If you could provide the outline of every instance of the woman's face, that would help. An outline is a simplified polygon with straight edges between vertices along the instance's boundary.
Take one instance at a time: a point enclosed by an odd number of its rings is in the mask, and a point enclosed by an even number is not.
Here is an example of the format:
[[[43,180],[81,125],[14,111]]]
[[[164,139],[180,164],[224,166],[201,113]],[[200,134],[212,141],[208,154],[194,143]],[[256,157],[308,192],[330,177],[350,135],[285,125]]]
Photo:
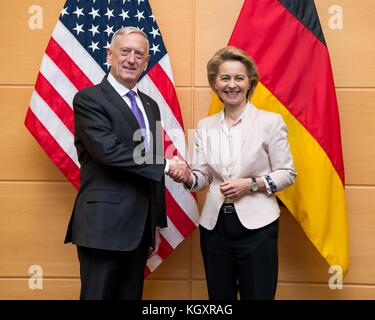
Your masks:
[[[245,65],[238,61],[226,61],[219,66],[218,74],[215,81],[215,86],[217,90],[220,97],[224,103],[225,106],[235,107],[239,107],[243,105],[247,99],[246,96],[250,86],[250,83]]]

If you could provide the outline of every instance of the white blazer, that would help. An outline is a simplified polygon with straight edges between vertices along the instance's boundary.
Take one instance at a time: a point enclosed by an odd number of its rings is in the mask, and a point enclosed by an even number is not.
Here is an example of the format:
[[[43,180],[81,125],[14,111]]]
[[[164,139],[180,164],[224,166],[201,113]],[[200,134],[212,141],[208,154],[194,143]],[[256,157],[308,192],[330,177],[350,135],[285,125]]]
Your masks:
[[[222,162],[220,136],[222,113],[207,117],[199,121],[195,137],[196,137],[191,166],[198,179],[197,184],[191,191],[199,191],[209,186],[205,203],[201,213],[200,224],[210,231],[215,227],[220,209],[225,198],[220,191],[219,184],[226,180],[232,180],[241,178],[260,177],[269,175],[279,191],[289,186],[294,182],[296,175],[287,137],[288,135],[287,128],[281,116],[275,113],[260,110],[250,103],[248,103],[242,119],[241,129],[234,139],[234,152],[231,165],[226,167]],[[235,200],[234,205],[240,221],[247,229],[255,229],[265,226],[279,218],[280,210],[274,194],[269,195],[265,192],[256,192],[247,194]]]

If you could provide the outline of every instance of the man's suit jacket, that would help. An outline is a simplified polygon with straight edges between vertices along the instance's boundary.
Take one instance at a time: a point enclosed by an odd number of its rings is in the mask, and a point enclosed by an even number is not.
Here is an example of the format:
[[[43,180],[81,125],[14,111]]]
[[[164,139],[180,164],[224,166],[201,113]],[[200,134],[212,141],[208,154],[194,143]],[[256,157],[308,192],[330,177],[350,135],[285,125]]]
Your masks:
[[[207,117],[199,121],[196,133],[196,140],[192,163],[192,167],[198,179],[197,184],[193,191],[200,190],[210,185],[200,219],[200,224],[207,229],[211,230],[215,227],[220,209],[225,199],[220,190],[220,184],[226,180],[232,180],[242,178],[258,177],[269,175],[277,187],[278,192],[293,183],[296,175],[287,137],[287,128],[281,116],[277,114],[260,110],[248,102],[238,135],[233,137],[234,153],[232,157],[232,163],[228,166],[223,164],[222,159],[223,148],[220,139],[220,132],[222,113]],[[255,229],[265,226],[278,218],[280,210],[274,194],[268,195],[263,192],[255,192],[243,196],[233,201],[240,221],[247,229]]]
[[[157,132],[156,122],[160,120],[160,112],[155,101],[148,96],[138,91],[139,96],[144,106],[149,121],[152,145],[151,151],[146,154],[149,158],[145,164],[136,164],[134,156],[134,149],[140,149],[140,141],[134,141],[133,134],[140,127],[130,108],[110,84],[105,77],[100,84],[83,90],[77,93],[73,101],[75,126],[75,143],[81,168],[80,173],[80,189],[77,196],[69,224],[65,242],[72,242],[77,245],[91,248],[121,251],[127,251],[135,249],[140,242],[145,226],[148,213],[151,219],[152,238],[154,242],[156,226],[165,227],[167,223],[165,205],[165,187],[164,176],[165,160],[162,154],[156,154],[156,150],[163,151],[161,144],[161,132]]]

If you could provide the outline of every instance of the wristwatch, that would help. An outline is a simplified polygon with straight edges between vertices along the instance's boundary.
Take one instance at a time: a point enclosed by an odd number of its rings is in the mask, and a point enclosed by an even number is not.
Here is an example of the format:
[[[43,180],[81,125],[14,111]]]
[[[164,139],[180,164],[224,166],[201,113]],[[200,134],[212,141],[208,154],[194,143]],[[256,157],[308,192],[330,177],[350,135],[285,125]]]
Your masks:
[[[251,191],[253,192],[257,192],[259,188],[255,177],[251,177]]]

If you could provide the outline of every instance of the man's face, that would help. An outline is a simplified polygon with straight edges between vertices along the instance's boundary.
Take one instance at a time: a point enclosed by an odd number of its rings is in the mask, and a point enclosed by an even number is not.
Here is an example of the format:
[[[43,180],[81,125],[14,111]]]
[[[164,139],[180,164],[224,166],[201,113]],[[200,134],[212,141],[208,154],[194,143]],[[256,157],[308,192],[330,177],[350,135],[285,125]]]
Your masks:
[[[131,89],[135,86],[140,75],[146,70],[149,59],[149,56],[147,50],[147,43],[145,38],[140,34],[136,33],[132,33],[127,35],[121,35],[116,38],[112,48],[107,48],[107,61],[111,66],[111,74],[120,82],[129,89]]]

